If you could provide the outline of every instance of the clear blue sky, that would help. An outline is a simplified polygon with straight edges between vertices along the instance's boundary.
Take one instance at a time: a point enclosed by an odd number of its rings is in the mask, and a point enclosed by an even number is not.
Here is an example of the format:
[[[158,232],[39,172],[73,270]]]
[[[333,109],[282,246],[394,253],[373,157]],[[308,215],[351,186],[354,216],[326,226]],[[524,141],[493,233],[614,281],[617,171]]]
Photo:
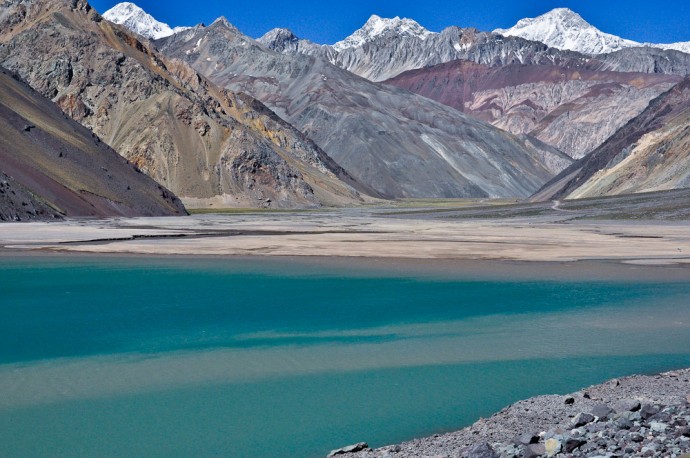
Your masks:
[[[210,23],[219,16],[224,16],[247,35],[255,38],[275,27],[288,27],[299,36],[320,43],[333,43],[344,38],[363,24],[372,13],[387,17],[399,16],[413,18],[431,31],[439,31],[448,26],[474,27],[487,31],[500,27],[509,27],[523,17],[534,17],[557,7],[568,7],[579,13],[588,21],[603,31],[637,41],[663,43],[683,41],[690,41],[690,0],[626,0],[521,1],[511,0],[480,0],[468,1],[446,0],[390,0],[371,2],[360,0],[338,1],[320,0],[292,1],[261,0],[226,1],[220,0],[134,0],[134,2],[158,19],[173,26]],[[116,0],[91,0],[92,5],[102,13],[119,2]]]

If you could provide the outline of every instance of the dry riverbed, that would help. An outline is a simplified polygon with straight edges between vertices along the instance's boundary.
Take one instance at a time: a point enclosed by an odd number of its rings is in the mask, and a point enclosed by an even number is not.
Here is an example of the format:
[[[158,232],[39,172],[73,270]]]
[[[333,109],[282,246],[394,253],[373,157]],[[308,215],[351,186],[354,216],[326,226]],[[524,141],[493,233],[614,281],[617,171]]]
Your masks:
[[[685,265],[690,263],[690,223],[686,221],[575,220],[568,215],[466,218],[432,212],[399,212],[383,209],[351,209],[314,212],[211,214],[172,218],[149,218],[86,220],[44,223],[7,223],[0,225],[0,245],[7,251],[33,250],[61,252],[118,253],[150,255],[295,256],[468,260],[501,260],[558,262],[582,260],[610,260],[639,265]]]

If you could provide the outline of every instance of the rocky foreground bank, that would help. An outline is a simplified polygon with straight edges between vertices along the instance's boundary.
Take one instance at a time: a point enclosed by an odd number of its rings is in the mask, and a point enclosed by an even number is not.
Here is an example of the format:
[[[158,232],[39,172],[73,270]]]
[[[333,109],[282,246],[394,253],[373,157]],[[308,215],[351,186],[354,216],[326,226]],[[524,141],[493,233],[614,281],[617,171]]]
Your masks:
[[[487,419],[481,419],[470,427],[456,432],[425,438],[372,450],[363,443],[343,449],[335,450],[329,456],[372,458],[432,457],[436,458],[577,457],[677,457],[690,458],[690,368],[651,376],[634,376],[617,379],[564,396],[554,395],[536,397],[515,403]]]

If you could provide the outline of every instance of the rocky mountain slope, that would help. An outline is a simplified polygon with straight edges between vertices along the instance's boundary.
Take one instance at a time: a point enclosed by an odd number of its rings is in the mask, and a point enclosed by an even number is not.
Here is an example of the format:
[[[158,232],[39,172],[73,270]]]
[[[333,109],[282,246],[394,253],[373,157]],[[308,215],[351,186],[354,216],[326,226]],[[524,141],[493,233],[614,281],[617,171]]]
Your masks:
[[[133,216],[166,216],[187,214],[178,198],[145,175],[101,141],[87,129],[66,117],[57,106],[34,91],[8,71],[0,67],[0,221],[19,221],[68,217]]]
[[[531,41],[523,38],[478,31],[471,28],[450,27],[438,33],[415,29],[416,33],[399,34],[401,22],[410,20],[381,19],[374,16],[365,26],[343,41],[340,46],[319,45],[300,39],[287,29],[275,29],[257,40],[272,50],[286,54],[303,54],[319,56],[342,68],[373,81],[387,80],[406,71],[458,60],[466,60],[491,66],[519,64],[546,65],[555,65],[594,70],[600,70],[674,74],[684,76],[690,74],[690,54],[670,49],[677,45],[669,45],[669,50],[648,47],[634,48],[621,48],[616,52],[592,56],[573,51],[561,50],[538,41]],[[380,27],[370,28],[372,22],[380,23]],[[341,46],[347,42],[350,46]]]
[[[516,134],[528,134],[559,149],[574,158],[580,158],[597,147],[626,123],[643,111],[651,100],[681,80],[680,76],[657,74],[613,72],[569,68],[552,65],[511,65],[494,67],[465,61],[455,61],[407,72],[385,82],[443,103]]]
[[[181,31],[188,29],[190,27],[178,27],[172,28],[167,24],[158,21],[135,4],[128,2],[124,2],[116,5],[104,13],[103,18],[114,23],[123,25],[132,31],[149,39],[157,39],[172,35]]]
[[[351,204],[359,201],[361,195],[349,184],[358,185],[312,142],[251,97],[219,89],[182,62],[168,59],[124,28],[106,21],[83,0],[9,0],[0,5],[0,63],[16,72],[43,95],[55,101],[69,116],[90,128],[108,144],[156,180],[172,190],[193,206],[234,206],[313,207],[322,204]]]
[[[263,102],[314,141],[359,181],[368,185],[386,197],[449,197],[520,196],[553,172],[543,163],[542,154],[513,136],[443,105],[390,86],[373,83],[334,66],[317,57],[300,55],[290,56],[273,52],[243,34],[222,18],[207,27],[200,26],[156,42],[162,51],[171,57],[183,59],[218,85],[250,94]]]
[[[619,130],[595,151],[570,166],[533,196],[532,200],[568,199],[646,192],[690,187],[690,78],[686,78],[667,92],[652,101],[646,110]]]
[[[508,29],[497,29],[493,32],[506,36],[514,36],[540,42],[557,49],[575,51],[591,55],[611,53],[622,49],[642,46],[676,50],[690,53],[690,41],[686,42],[667,44],[640,43],[603,32],[590,24],[575,12],[567,8],[556,8],[536,18],[526,18],[521,20],[514,26]]]

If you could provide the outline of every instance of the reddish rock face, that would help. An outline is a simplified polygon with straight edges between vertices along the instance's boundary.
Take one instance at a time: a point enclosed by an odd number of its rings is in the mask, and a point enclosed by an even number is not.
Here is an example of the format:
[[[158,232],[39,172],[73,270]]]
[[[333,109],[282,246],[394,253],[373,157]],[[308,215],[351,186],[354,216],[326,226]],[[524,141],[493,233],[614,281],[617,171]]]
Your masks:
[[[385,82],[445,104],[516,134],[529,134],[575,158],[582,157],[602,143],[619,128],[642,111],[652,99],[679,81],[681,77],[673,75],[601,71],[548,65],[513,65],[492,67],[467,61],[456,61],[407,72]]]
[[[61,97],[56,101],[58,105],[68,116],[77,121],[83,121],[85,117],[89,114],[89,110],[80,98],[73,94],[69,94]],[[100,112],[104,115],[107,115],[107,112]]]
[[[688,165],[690,158],[690,78],[686,78],[670,90],[653,100],[641,114],[629,122],[589,155],[574,163],[532,196],[532,200],[545,200],[565,198],[582,198],[678,189],[690,187],[690,169]]]

